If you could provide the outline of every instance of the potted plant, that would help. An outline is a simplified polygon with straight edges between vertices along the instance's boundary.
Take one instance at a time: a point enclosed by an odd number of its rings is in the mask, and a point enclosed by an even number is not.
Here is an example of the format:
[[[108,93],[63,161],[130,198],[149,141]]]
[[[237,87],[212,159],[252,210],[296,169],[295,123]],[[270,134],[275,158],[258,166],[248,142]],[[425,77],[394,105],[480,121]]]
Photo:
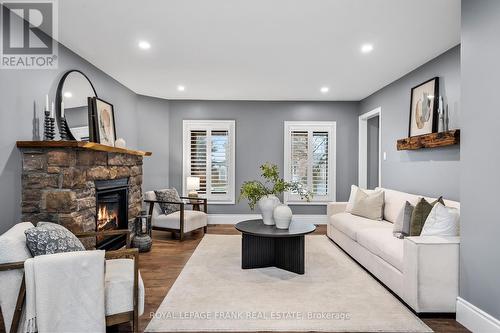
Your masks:
[[[253,210],[257,204],[261,212],[264,224],[269,225],[274,225],[275,221],[273,217],[273,210],[281,203],[277,196],[286,191],[292,191],[300,196],[300,198],[308,201],[312,198],[312,193],[306,189],[298,182],[288,182],[279,176],[279,170],[277,165],[269,163],[266,163],[260,166],[262,173],[261,175],[265,182],[254,180],[244,182],[240,190],[239,202],[243,198],[247,199],[252,210]],[[291,211],[286,205],[282,205],[286,207],[281,208],[281,211],[288,209],[289,214],[288,225],[291,219]],[[286,229],[289,226],[280,225],[279,227]]]

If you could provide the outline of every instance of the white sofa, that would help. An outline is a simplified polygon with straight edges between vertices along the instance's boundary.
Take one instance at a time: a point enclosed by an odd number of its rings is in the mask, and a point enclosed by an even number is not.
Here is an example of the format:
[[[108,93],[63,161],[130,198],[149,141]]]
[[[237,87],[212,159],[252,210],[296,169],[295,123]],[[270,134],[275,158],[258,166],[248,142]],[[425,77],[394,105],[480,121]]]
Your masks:
[[[414,205],[421,196],[381,188],[385,193],[384,221],[376,221],[346,213],[347,202],[334,202],[328,204],[327,213],[328,217],[327,236],[395,293],[418,313],[451,313],[455,312],[458,289],[459,263],[459,237],[422,236],[399,239],[393,236],[393,225],[406,200]],[[453,201],[445,200],[445,206],[460,208],[460,203]],[[434,198],[425,198],[430,201]]]

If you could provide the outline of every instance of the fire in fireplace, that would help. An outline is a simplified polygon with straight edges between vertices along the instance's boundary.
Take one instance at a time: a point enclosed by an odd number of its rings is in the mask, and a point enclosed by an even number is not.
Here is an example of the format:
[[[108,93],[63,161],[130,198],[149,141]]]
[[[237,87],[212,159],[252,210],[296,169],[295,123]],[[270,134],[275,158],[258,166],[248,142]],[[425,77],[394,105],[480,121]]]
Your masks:
[[[118,209],[119,207],[119,196],[115,194],[108,198],[100,200],[98,208],[97,219],[97,231],[110,230],[117,229],[119,225]]]
[[[121,179],[95,181],[96,189],[96,200],[97,204],[96,221],[96,231],[100,231],[120,229],[128,229],[128,178]],[[117,249],[125,245],[126,239],[125,235],[115,236],[97,237],[97,248],[110,250]]]

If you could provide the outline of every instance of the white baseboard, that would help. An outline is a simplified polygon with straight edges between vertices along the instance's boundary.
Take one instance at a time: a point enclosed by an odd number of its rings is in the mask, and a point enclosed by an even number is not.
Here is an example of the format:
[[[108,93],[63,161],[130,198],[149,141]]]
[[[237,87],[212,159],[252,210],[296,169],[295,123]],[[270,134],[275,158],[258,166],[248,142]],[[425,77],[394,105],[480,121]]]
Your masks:
[[[457,296],[456,320],[465,327],[473,332],[479,332],[500,333],[500,321],[472,304],[461,298]]]
[[[208,214],[208,224],[235,224],[244,220],[257,219],[261,218],[261,214]],[[326,215],[315,215],[297,214],[293,216],[293,221],[300,221],[315,224],[327,224],[327,219]]]

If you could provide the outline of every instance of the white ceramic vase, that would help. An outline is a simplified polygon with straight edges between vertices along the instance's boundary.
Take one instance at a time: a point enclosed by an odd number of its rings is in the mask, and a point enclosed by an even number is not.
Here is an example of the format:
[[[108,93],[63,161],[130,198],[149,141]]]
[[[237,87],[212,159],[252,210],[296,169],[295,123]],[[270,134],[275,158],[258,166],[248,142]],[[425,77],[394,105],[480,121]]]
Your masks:
[[[273,212],[273,216],[276,226],[276,228],[281,229],[288,229],[290,225],[292,218],[292,213],[291,208],[284,204],[279,204],[279,205],[275,207]]]
[[[262,216],[263,222],[264,224],[269,225],[274,225],[275,223],[273,217],[273,211],[276,206],[280,204],[280,201],[276,196],[272,195],[268,195],[266,196],[261,198],[257,203]]]

